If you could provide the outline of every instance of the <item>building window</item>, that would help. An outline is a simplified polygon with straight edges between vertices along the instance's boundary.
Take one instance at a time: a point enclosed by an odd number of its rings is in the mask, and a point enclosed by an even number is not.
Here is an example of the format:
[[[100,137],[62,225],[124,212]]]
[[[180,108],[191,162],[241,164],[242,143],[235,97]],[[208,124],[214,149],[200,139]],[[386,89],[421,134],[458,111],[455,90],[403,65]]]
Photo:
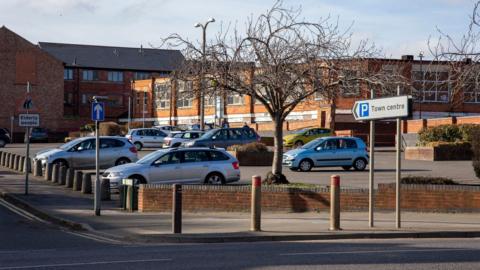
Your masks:
[[[82,80],[85,81],[95,81],[99,80],[98,73],[98,71],[94,70],[83,70],[82,75]]]
[[[480,103],[480,83],[477,78],[472,78],[472,79],[466,82],[464,88],[464,102],[467,103]]]
[[[177,83],[177,107],[180,108],[185,108],[192,107],[192,97],[191,99],[193,92],[193,82],[191,81],[184,81],[178,80]]]
[[[243,96],[237,93],[231,93],[227,94],[227,105],[242,105],[244,104],[244,100]]]
[[[205,98],[205,106],[208,107],[212,107],[216,105],[216,96],[214,95],[207,95],[203,98]]]
[[[339,80],[342,84],[341,83],[340,91],[342,96],[347,97],[358,96],[360,93],[360,84],[358,79],[359,75],[357,70],[342,70],[341,72],[340,70]]]
[[[115,71],[109,71],[108,74],[108,81],[117,82],[123,82],[123,72]]]
[[[64,105],[69,106],[73,105],[73,94],[71,93],[64,93]]]
[[[108,100],[106,101],[106,105],[109,106],[115,107],[119,107],[123,106],[123,96],[121,95],[110,95],[109,97],[108,95]]]
[[[73,69],[65,68],[64,71],[64,80],[73,80]]]
[[[413,87],[412,91],[417,101],[428,102],[433,102],[448,103],[450,96],[450,90],[449,71],[412,71],[412,79]]]
[[[134,79],[136,80],[140,80],[151,79],[151,73],[147,72],[135,72],[134,75]]]
[[[168,82],[162,83],[156,83],[154,87],[154,94],[155,104],[156,108],[163,109],[169,108],[170,106],[171,92],[171,83],[169,80]]]

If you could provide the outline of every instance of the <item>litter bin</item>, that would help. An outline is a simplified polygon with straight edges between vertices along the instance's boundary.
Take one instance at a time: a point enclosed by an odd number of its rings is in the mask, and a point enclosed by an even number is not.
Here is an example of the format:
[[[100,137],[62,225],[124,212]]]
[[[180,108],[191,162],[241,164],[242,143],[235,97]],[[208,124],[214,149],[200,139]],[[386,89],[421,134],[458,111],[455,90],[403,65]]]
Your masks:
[[[138,210],[138,186],[135,186],[132,179],[124,179],[122,180],[122,184],[119,188],[119,191],[121,207],[125,210],[133,211]]]

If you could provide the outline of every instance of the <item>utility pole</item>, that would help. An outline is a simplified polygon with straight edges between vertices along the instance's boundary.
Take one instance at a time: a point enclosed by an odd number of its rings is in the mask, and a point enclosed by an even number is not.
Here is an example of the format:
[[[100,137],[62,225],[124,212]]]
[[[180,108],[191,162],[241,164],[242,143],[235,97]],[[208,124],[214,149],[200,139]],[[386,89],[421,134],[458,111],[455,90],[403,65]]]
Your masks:
[[[202,29],[202,62],[200,84],[200,129],[203,130],[205,129],[205,84],[204,80],[205,75],[206,55],[206,30],[209,23],[211,23],[215,22],[215,18],[210,18],[207,22],[203,24],[199,23],[195,23],[194,27],[201,27]]]
[[[374,151],[375,147],[374,148],[375,142],[375,122],[374,120],[370,120],[370,134],[369,143],[370,155],[369,178],[369,227],[374,227],[374,169],[375,171],[374,160],[375,155]],[[371,92],[371,99],[375,99],[375,91],[372,87]]]

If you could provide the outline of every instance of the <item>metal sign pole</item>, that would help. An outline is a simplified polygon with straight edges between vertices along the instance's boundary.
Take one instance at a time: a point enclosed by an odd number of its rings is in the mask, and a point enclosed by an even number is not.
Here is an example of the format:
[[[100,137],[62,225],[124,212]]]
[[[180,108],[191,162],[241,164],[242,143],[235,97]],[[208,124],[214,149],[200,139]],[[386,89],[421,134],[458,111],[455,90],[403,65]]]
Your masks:
[[[101,209],[100,204],[100,187],[99,166],[99,121],[95,121],[95,150],[95,156],[96,176],[95,185],[94,204],[95,214],[96,216],[100,216]]]
[[[24,169],[25,167],[25,195],[28,195],[29,193],[29,179],[30,165],[30,161],[29,157],[30,153],[30,127],[27,127],[26,130],[26,150],[25,165]]]
[[[369,142],[370,146],[369,145],[370,151],[370,157],[369,180],[369,227],[374,227],[374,173],[375,169],[374,165],[375,149],[374,144],[375,146],[375,121],[371,119],[370,124],[370,138]],[[371,91],[371,98],[374,99],[375,97],[375,91],[373,88]]]
[[[400,200],[401,192],[401,182],[400,184],[401,178],[401,118],[397,118],[396,129],[397,127],[396,152],[396,228],[401,228],[401,198]],[[400,88],[401,87],[397,86],[397,95],[400,95]]]

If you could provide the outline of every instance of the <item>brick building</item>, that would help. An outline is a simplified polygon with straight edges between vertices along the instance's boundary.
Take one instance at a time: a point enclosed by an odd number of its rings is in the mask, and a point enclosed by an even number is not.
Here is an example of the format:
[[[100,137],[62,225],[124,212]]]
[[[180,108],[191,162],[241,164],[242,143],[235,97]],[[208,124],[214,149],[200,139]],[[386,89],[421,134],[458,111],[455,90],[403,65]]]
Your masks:
[[[57,130],[62,128],[64,119],[63,92],[64,86],[62,74],[64,69],[62,62],[10,30],[3,25],[0,29],[0,99],[1,103],[0,110],[0,127],[11,129],[13,123],[13,132],[19,136],[23,133],[25,129],[18,126],[18,115],[24,112],[22,106],[26,96],[27,81],[31,84],[31,95],[33,106],[31,111],[40,114],[40,125],[51,130]]]
[[[99,95],[108,97],[106,108],[106,119],[116,121],[121,117],[126,117],[128,110],[128,101],[132,94],[132,85],[135,80],[142,80],[147,78],[168,76],[184,59],[182,54],[177,50],[146,49],[141,46],[137,48],[132,48],[39,42],[35,45],[3,26],[0,31],[0,98],[4,103],[0,110],[0,127],[5,127],[11,129],[11,123],[18,138],[25,131],[17,126],[18,114],[22,112],[22,106],[25,96],[27,82],[31,82],[32,90],[31,95],[34,106],[33,110],[40,114],[41,126],[47,128],[51,134],[65,135],[66,132],[78,130],[80,126],[90,122],[90,104],[92,96]]]

